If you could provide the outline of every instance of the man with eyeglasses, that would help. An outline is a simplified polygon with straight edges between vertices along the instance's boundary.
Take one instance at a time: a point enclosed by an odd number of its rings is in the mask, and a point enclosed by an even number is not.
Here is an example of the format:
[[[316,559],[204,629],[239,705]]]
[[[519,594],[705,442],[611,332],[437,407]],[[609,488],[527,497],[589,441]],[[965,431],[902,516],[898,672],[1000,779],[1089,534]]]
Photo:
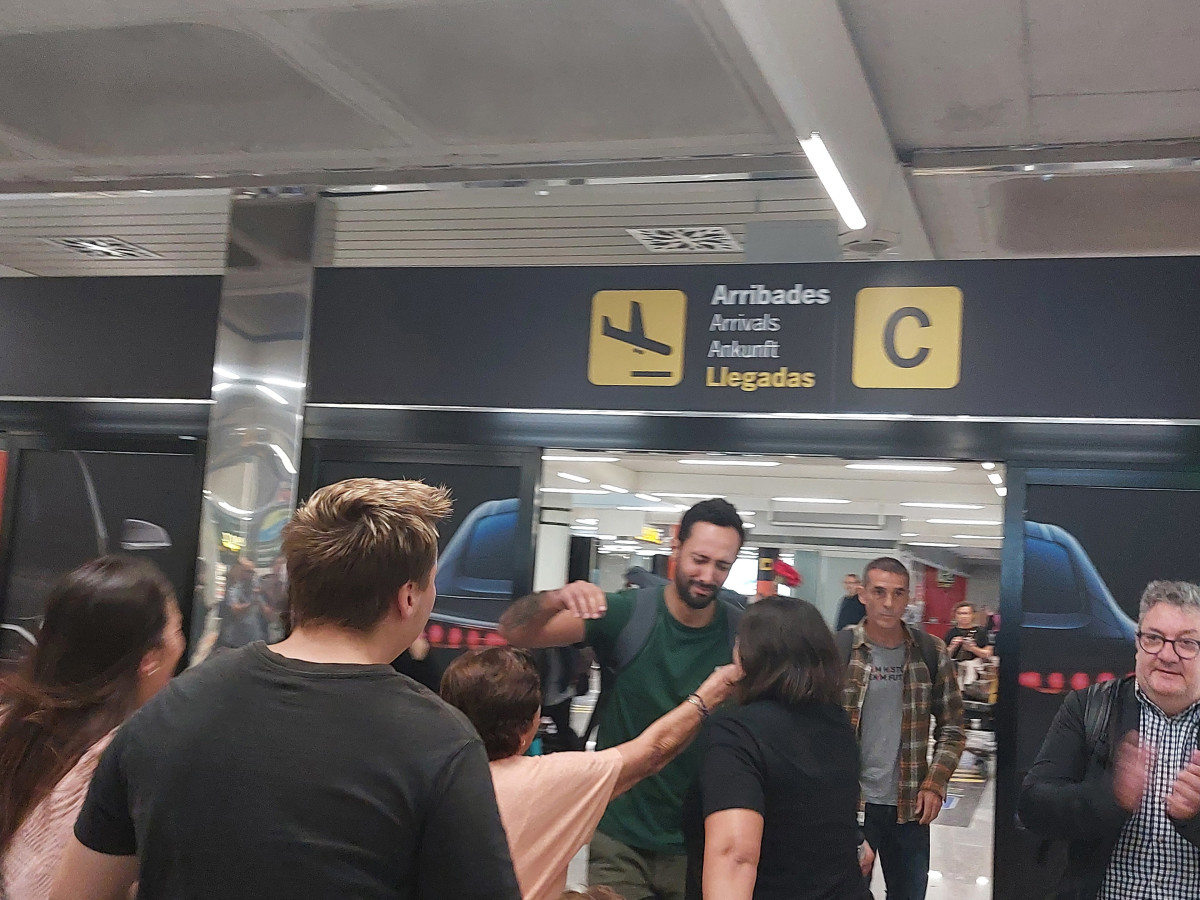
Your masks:
[[[1043,837],[1068,841],[1068,863],[1055,896],[1094,900],[1161,900],[1200,897],[1200,603],[1200,587],[1186,582],[1156,581],[1149,584],[1141,597],[1135,674],[1069,694],[1055,718],[1039,754],[1022,787],[1018,808],[1023,824]]]

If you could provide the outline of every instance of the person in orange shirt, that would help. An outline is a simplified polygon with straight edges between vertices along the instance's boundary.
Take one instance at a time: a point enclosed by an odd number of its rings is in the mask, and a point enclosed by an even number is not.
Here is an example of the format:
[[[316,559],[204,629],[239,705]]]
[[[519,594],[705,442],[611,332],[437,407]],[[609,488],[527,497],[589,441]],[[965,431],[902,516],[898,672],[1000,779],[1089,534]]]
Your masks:
[[[505,646],[475,651],[459,657],[447,668],[441,683],[441,697],[462,711],[478,731],[488,755],[498,805],[523,900],[556,900],[565,889],[569,861],[590,840],[609,801],[658,771],[678,755],[697,734],[704,719],[729,696],[741,673],[736,665],[719,666],[683,703],[657,720],[634,739],[599,752],[564,752],[541,756],[524,756],[537,733],[541,715],[540,679],[530,652]]]

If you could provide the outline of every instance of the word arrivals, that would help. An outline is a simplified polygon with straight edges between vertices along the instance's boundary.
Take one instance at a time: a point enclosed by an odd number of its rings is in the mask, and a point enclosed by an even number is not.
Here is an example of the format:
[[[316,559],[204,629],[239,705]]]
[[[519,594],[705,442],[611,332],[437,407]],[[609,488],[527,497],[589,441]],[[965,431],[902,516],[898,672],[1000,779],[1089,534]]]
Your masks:
[[[715,367],[707,367],[706,378],[706,387],[721,387],[738,388],[747,392],[753,392],[760,388],[768,389],[775,388],[810,388],[815,386],[816,377],[814,372],[791,372],[786,366],[774,371],[732,371],[727,367],[721,366],[719,370]]]

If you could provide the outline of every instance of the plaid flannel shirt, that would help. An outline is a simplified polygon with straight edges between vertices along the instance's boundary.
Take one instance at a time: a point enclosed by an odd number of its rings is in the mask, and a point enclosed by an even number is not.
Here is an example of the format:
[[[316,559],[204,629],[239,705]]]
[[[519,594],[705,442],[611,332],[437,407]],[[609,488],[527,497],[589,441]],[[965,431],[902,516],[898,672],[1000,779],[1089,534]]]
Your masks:
[[[907,626],[903,626],[907,648],[903,686],[902,734],[899,765],[898,822],[904,823],[917,820],[916,801],[919,790],[930,790],[945,798],[948,781],[956,768],[965,744],[963,708],[955,668],[941,640],[934,638],[939,654],[938,674],[933,685],[919,647]],[[861,739],[860,720],[870,672],[870,650],[866,642],[864,625],[854,626],[851,650],[842,702],[856,733]],[[937,721],[933,761],[929,762],[928,747],[931,714]],[[860,812],[864,803],[860,796]]]

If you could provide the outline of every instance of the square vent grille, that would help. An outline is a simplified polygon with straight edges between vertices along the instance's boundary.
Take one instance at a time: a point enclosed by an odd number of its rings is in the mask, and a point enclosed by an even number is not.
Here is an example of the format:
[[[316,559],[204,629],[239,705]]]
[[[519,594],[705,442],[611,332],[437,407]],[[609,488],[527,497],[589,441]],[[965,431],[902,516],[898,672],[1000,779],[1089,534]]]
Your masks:
[[[144,260],[161,259],[161,256],[147,249],[112,236],[101,236],[99,237],[65,237],[43,238],[45,242],[90,259],[103,260]]]
[[[743,249],[728,230],[722,226],[687,226],[681,227],[649,228],[634,228],[626,229],[628,233],[652,253],[684,253],[739,252]]]

